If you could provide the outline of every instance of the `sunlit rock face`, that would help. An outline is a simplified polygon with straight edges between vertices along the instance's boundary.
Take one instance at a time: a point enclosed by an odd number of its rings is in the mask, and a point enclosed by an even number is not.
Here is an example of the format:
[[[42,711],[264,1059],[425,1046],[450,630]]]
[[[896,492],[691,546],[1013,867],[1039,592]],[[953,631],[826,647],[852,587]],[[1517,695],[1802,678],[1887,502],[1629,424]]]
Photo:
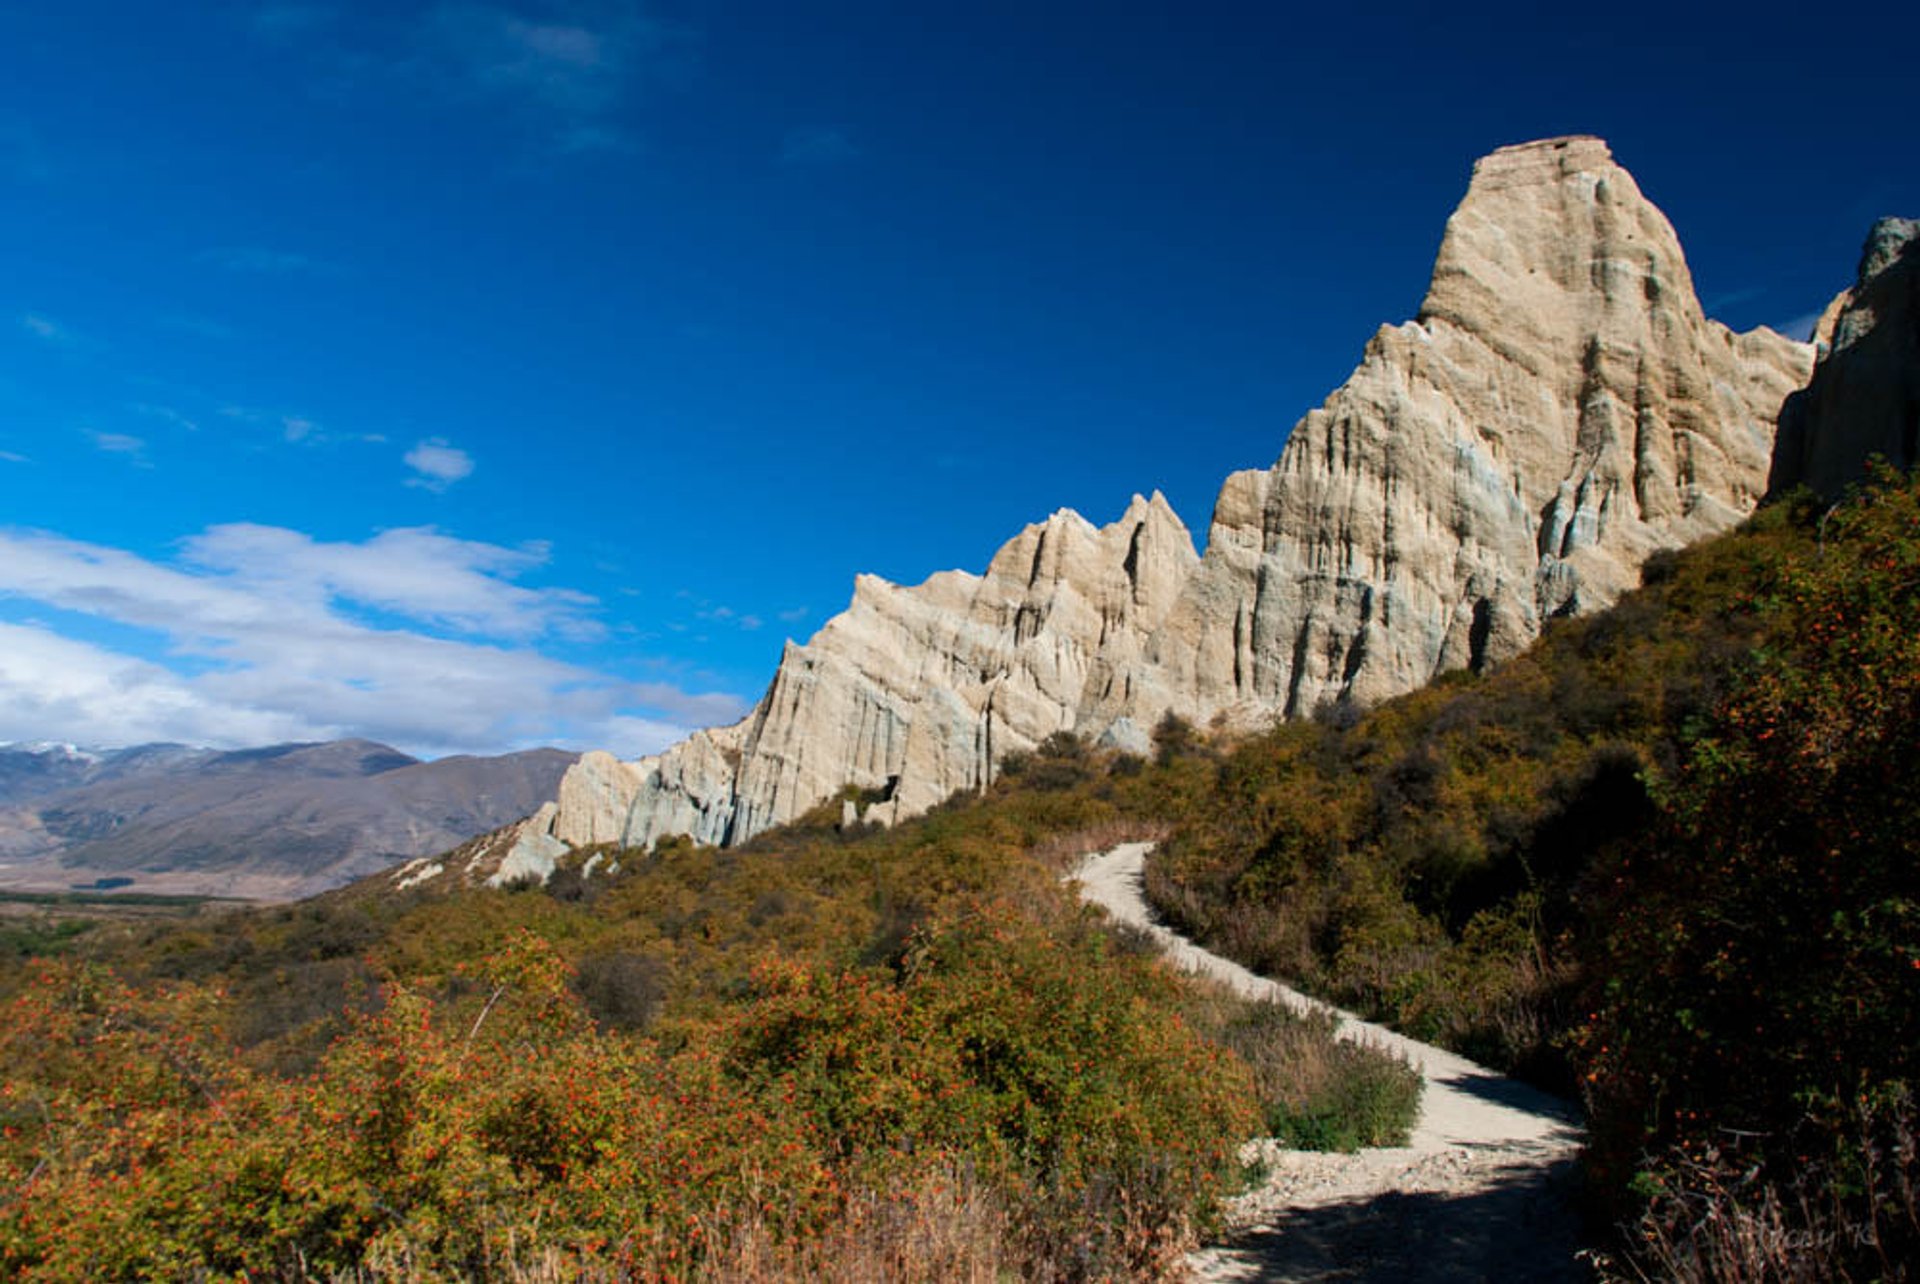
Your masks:
[[[911,589],[861,576],[851,605],[804,645],[789,644],[770,687],[748,718],[632,764],[591,753],[570,773],[554,815],[528,823],[566,842],[647,844],[671,833],[736,844],[854,786],[886,796],[866,818],[896,820],[989,781],[1002,757],[1062,729],[1134,744],[1169,711],[1203,724],[1255,726],[1342,699],[1366,704],[1421,686],[1443,670],[1494,663],[1523,649],[1549,617],[1602,608],[1635,583],[1646,556],[1727,529],[1750,511],[1766,488],[1777,409],[1811,372],[1814,350],[1763,329],[1739,335],[1704,317],[1674,231],[1598,139],[1568,137],[1503,149],[1480,161],[1445,236],[1419,316],[1376,333],[1350,380],[1295,425],[1273,467],[1229,475],[1216,503],[1204,558],[1163,498],[1138,499],[1104,528],[1064,509],[1007,542],[980,576],[947,571]]]
[[[672,833],[714,843],[736,842],[792,818],[852,785],[883,798],[866,809],[865,819],[885,821],[917,813],[958,790],[982,787],[1003,755],[1080,725],[1089,675],[1102,665],[1138,663],[1141,643],[1159,627],[1199,560],[1187,531],[1158,493],[1134,500],[1117,521],[1099,528],[1067,509],[1025,529],[998,552],[982,575],[948,571],[908,589],[868,575],[857,579],[853,603],[803,646],[789,644],[770,688],[747,718],[734,726],[703,732],[657,756],[625,764],[603,753],[588,753],[563,785],[556,813],[531,823],[574,846],[608,841],[644,846]]]
[[[1724,530],[1749,512],[1765,489],[1777,408],[1808,377],[1813,351],[1764,329],[1740,335],[1704,317],[1674,231],[1597,138],[1566,138],[1505,148],[1477,163],[1467,196],[1449,221],[1424,304],[1415,320],[1378,331],[1350,380],[1296,425],[1272,469],[1230,477],[1217,505],[1204,564],[1146,651],[1156,670],[1154,700],[1204,719],[1222,711],[1241,724],[1307,711],[1341,697],[1367,703],[1420,686],[1445,669],[1497,661],[1525,647],[1549,616],[1604,607],[1634,583],[1648,554]]]

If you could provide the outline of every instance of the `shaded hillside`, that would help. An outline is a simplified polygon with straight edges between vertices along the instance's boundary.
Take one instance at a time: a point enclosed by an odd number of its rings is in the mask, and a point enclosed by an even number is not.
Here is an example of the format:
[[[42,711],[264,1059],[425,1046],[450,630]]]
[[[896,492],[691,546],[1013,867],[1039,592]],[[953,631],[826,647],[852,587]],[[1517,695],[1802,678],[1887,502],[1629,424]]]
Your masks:
[[[48,763],[36,778],[21,766],[13,775],[16,804],[0,814],[0,838],[10,859],[4,874],[7,885],[61,887],[101,880],[169,891],[285,897],[320,891],[418,854],[442,849],[531,812],[552,795],[574,755],[546,749],[488,758],[462,756],[423,762],[371,741],[351,740],[223,752],[174,746],[150,746]]]

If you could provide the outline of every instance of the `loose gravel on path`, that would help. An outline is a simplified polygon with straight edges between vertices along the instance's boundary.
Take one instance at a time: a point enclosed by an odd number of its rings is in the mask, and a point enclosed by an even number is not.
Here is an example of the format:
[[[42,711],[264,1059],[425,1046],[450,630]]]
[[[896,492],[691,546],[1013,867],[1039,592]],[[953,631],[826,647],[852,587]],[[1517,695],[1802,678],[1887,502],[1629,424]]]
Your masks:
[[[1406,1147],[1371,1149],[1350,1155],[1285,1150],[1271,1142],[1253,1142],[1247,1153],[1269,1172],[1264,1183],[1233,1201],[1228,1242],[1197,1252],[1189,1262],[1199,1281],[1355,1281],[1436,1284],[1472,1281],[1570,1281],[1590,1278],[1577,1259],[1578,1219],[1571,1205],[1575,1160],[1583,1133],[1572,1105],[1451,1053],[1359,1019],[1210,952],[1154,921],[1141,885],[1149,843],[1131,843],[1088,857],[1075,874],[1084,898],[1103,907],[1115,920],[1149,932],[1175,966],[1221,981],[1244,996],[1335,1015],[1339,1035],[1375,1044],[1406,1057],[1425,1079],[1420,1118]]]

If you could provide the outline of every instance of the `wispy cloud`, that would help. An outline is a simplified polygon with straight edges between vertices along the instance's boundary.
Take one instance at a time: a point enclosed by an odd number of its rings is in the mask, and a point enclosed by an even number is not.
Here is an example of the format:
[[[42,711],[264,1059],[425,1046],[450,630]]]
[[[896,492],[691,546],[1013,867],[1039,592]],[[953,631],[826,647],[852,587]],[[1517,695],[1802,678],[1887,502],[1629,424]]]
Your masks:
[[[27,332],[41,339],[55,343],[73,343],[76,337],[74,333],[65,326],[41,314],[29,313],[20,317],[20,324]]]
[[[452,73],[477,89],[526,101],[572,117],[596,116],[613,108],[667,45],[668,29],[644,15],[636,5],[558,5],[534,11],[525,7],[474,3],[443,3],[430,14],[426,42]]]
[[[133,403],[127,408],[134,413],[163,422],[190,432],[197,432],[200,426],[197,422],[172,407],[149,403]]]
[[[1810,342],[1822,312],[1811,312],[1782,322],[1772,323],[1767,327],[1786,337],[1802,342]]]
[[[404,461],[417,475],[407,480],[408,485],[441,492],[474,472],[475,463],[467,452],[450,444],[443,438],[435,437],[418,442],[404,457]]]
[[[1702,309],[1710,316],[1716,315],[1726,308],[1753,301],[1765,296],[1769,290],[1759,286],[1748,286],[1718,293],[1702,300]]]
[[[333,275],[338,271],[335,266],[305,254],[254,246],[211,247],[195,256],[198,261],[233,273],[277,276],[298,274]]]
[[[248,25],[258,34],[272,40],[290,40],[304,37],[331,24],[339,15],[334,6],[314,3],[268,3],[253,9],[247,16]]]
[[[322,3],[273,3],[254,11],[248,24],[261,40],[305,56],[315,73],[312,91],[329,96],[362,92],[381,82],[404,84],[410,96],[457,104],[489,103],[512,112],[527,131],[541,139],[542,151],[564,155],[632,152],[639,146],[629,108],[647,91],[684,84],[696,66],[698,41],[686,26],[657,17],[642,0],[440,0],[420,6],[338,7]]]
[[[690,590],[682,589],[675,592],[675,597],[691,605],[694,619],[704,624],[732,627],[745,632],[756,632],[765,626],[765,620],[759,614],[737,610],[732,606],[715,603],[699,596]],[[688,625],[669,622],[666,627],[676,632],[686,632]],[[779,618],[786,619],[789,613],[782,612]]]
[[[0,462],[15,464],[24,464],[30,462],[27,456],[9,450],[0,450]]]
[[[88,430],[87,435],[97,449],[105,453],[123,457],[139,466],[151,466],[146,454],[146,441],[139,437],[123,433]]]
[[[378,444],[388,440],[382,433],[344,431],[328,427],[310,415],[236,404],[227,404],[219,407],[216,413],[220,418],[259,429],[263,438],[270,437],[286,444],[314,447],[351,443]]]
[[[362,734],[420,752],[489,752],[540,742],[609,747],[630,755],[656,750],[695,727],[739,717],[746,703],[737,696],[619,678],[542,654],[538,644],[594,632],[596,602],[585,594],[518,583],[545,563],[547,551],[460,540],[426,528],[389,531],[360,542],[324,542],[285,527],[217,525],[186,541],[173,564],[44,532],[0,532],[0,595],[155,635],[164,648],[150,657],[78,639],[47,621],[0,623],[0,739],[58,738],[106,745],[160,739],[223,745]]]
[[[805,619],[810,613],[809,608],[803,606],[780,611],[777,616],[782,622],[791,623],[797,623]]]
[[[788,166],[827,166],[847,163],[860,157],[861,151],[842,129],[826,127],[809,127],[789,131],[784,140],[779,155],[780,164]]]

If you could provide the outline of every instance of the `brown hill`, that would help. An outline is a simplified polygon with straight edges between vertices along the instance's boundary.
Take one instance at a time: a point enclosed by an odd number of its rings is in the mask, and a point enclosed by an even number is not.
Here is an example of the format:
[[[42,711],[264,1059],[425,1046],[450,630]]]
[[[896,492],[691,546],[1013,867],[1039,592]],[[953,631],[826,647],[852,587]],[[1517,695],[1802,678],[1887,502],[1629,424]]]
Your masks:
[[[0,886],[22,889],[106,888],[271,898],[305,895],[344,883],[413,856],[441,851],[526,814],[552,795],[574,755],[546,748],[494,757],[455,756],[426,763],[373,741],[348,740],[223,752],[179,746],[147,746],[94,756],[65,748],[0,750],[12,805],[0,810]],[[38,751],[43,760],[38,769],[28,758]]]

